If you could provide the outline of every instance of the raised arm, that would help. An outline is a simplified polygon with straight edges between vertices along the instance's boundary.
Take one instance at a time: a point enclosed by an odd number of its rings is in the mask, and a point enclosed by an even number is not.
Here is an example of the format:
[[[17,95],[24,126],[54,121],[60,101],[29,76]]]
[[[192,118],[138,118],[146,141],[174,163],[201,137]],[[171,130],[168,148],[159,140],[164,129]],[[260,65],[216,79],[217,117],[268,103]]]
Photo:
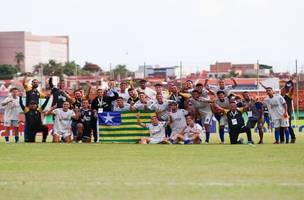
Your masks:
[[[267,87],[261,82],[258,83],[266,90]]]
[[[91,82],[89,81],[87,81],[88,88],[87,92],[85,96],[86,99],[90,100],[90,95],[92,87]]]
[[[233,87],[232,85],[233,88],[237,86],[237,83],[235,79],[233,78],[231,78],[232,83],[233,81]]]
[[[22,82],[23,88],[24,86],[25,91],[28,91],[29,89],[29,87],[26,82],[27,82],[27,74],[25,74]]]
[[[41,107],[42,112],[46,107],[49,101],[49,98],[51,97],[47,96],[46,95],[46,100],[45,101]]]
[[[15,100],[7,98],[1,103],[1,106],[5,106],[11,102]]]
[[[49,86],[52,90],[54,87],[52,76],[49,78]]]
[[[24,111],[26,107],[24,105],[22,99],[22,95],[20,92],[19,99],[19,103],[22,110]]]

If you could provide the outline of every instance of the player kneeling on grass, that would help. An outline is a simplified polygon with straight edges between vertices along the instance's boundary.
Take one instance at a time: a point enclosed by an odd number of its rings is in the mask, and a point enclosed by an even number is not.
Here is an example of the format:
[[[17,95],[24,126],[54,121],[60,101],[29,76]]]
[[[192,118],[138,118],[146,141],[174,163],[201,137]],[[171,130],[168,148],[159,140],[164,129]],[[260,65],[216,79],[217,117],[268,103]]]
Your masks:
[[[11,95],[6,98],[2,101],[1,106],[3,106],[5,110],[4,111],[4,116],[5,136],[5,142],[8,143],[9,143],[9,131],[12,126],[13,128],[13,129],[15,137],[15,142],[18,143],[19,141],[18,129],[19,125],[19,105],[18,94],[19,90],[17,88],[13,88],[10,90],[11,94]]]
[[[176,140],[174,141],[183,141],[185,145],[186,144],[201,144],[202,142],[202,128],[199,124],[194,122],[193,117],[189,115],[189,116],[186,117],[187,126],[183,129],[181,133],[177,134],[174,139]]]
[[[66,101],[66,102],[63,103],[63,107],[61,108],[56,108],[56,106],[52,107],[48,112],[48,114],[51,114],[55,116],[54,124],[53,129],[54,127],[53,134],[53,143],[57,143],[61,142],[62,137],[64,141],[64,142],[69,143],[71,142],[71,137],[72,133],[71,129],[72,119],[77,120],[79,115],[79,111],[77,109],[77,113],[70,109],[70,103]]]
[[[140,120],[140,116],[138,113],[137,118],[138,125],[144,128],[149,128],[150,137],[145,138],[141,138],[140,142],[138,143],[143,144],[158,144],[163,143],[167,144],[169,143],[167,138],[165,136],[165,128],[167,125],[167,123],[165,122],[160,122],[157,117],[158,116],[152,116],[151,119],[151,123],[147,123],[147,124],[141,122]]]
[[[45,101],[41,107],[38,107],[37,102],[35,101],[30,101],[28,106],[24,106],[22,99],[22,95],[23,94],[19,93],[19,103],[25,115],[25,127],[26,127],[24,131],[27,133],[28,138],[25,138],[25,142],[35,142],[35,137],[38,132],[42,132],[43,135],[42,142],[46,142],[47,137],[48,133],[48,128],[44,125],[42,124],[41,115],[42,111],[44,110],[47,105],[49,100],[49,96],[47,96]]]
[[[82,106],[80,110],[80,112],[79,121],[77,125],[78,133],[77,141],[81,141],[85,143],[90,143],[91,141],[91,135],[93,127],[93,121],[92,121],[94,117],[97,118],[97,113],[93,111],[89,108],[89,101],[85,99],[85,100],[82,101]]]
[[[243,143],[243,139],[238,140],[238,137],[240,133],[245,133],[247,134],[248,144],[253,144],[252,139],[251,131],[249,127],[245,125],[245,122],[243,116],[243,112],[247,109],[246,107],[242,108],[237,108],[237,106],[236,101],[232,101],[234,100],[230,101],[230,108],[228,111],[226,110],[223,111],[226,113],[228,123],[230,142],[232,144],[241,144]]]

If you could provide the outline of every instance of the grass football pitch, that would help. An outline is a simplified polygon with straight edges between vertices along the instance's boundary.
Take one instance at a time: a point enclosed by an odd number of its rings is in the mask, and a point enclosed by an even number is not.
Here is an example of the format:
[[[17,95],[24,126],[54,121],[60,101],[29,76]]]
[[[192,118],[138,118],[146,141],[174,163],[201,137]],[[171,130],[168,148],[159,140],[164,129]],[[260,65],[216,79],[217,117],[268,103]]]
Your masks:
[[[256,199],[304,199],[304,134],[297,134],[297,144],[289,144],[273,145],[273,134],[267,134],[264,145],[218,145],[218,136],[214,134],[212,138],[213,144],[205,145],[149,145],[115,144],[43,144],[39,143],[33,144],[5,144],[1,138],[0,147],[0,199],[71,199],[75,200],[82,199]],[[255,133],[255,142],[257,138]]]

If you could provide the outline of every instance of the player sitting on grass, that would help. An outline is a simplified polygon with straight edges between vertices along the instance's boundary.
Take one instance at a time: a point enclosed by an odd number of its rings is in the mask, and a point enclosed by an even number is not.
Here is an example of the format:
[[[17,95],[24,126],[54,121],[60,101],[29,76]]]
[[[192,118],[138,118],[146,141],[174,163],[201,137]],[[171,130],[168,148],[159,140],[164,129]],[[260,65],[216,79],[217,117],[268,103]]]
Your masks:
[[[185,145],[186,144],[201,144],[202,142],[202,128],[199,124],[194,121],[193,117],[189,115],[189,116],[186,117],[187,126],[178,134],[175,136],[175,140],[180,142],[183,141]]]
[[[56,106],[52,107],[47,113],[47,114],[51,114],[55,116],[54,124],[53,141],[55,143],[59,143],[63,137],[64,142],[69,143],[71,142],[71,133],[72,135],[71,129],[72,119],[77,120],[79,116],[79,111],[77,107],[76,110],[76,115],[74,111],[70,109],[70,103],[66,101],[66,102],[63,103],[63,107],[61,108],[56,108]]]
[[[141,139],[139,143],[142,144],[158,144],[163,143],[167,144],[169,143],[166,137],[165,136],[165,128],[167,125],[167,123],[165,122],[160,122],[157,117],[158,116],[152,116],[151,119],[151,123],[142,123],[140,120],[140,115],[138,112],[137,117],[137,121],[138,125],[144,128],[149,128],[150,137],[146,137],[142,138]]]
[[[179,109],[178,106],[177,102],[173,101],[170,104],[170,108],[171,112],[168,113],[169,117],[169,121],[172,132],[171,131],[170,139],[171,143],[175,143],[179,142],[177,141],[175,136],[181,132],[187,125],[185,116],[187,116],[189,112],[183,109]]]
[[[5,142],[8,143],[9,143],[9,132],[11,127],[13,127],[13,129],[15,137],[15,142],[18,143],[19,141],[18,129],[19,125],[19,111],[20,113],[19,106],[18,94],[19,90],[17,88],[13,88],[10,90],[11,94],[11,95],[4,99],[2,103],[0,104],[5,108],[4,113],[4,117],[5,137]]]
[[[49,95],[47,96],[45,101],[41,107],[38,107],[38,104],[34,101],[29,102],[29,106],[24,106],[22,99],[22,93],[19,93],[19,103],[25,115],[25,127],[26,127],[24,131],[27,132],[27,138],[25,138],[25,142],[35,142],[35,137],[38,132],[42,132],[43,135],[42,142],[46,142],[47,137],[48,133],[48,128],[44,125],[42,124],[41,115],[42,111],[44,110],[48,103],[49,99]]]

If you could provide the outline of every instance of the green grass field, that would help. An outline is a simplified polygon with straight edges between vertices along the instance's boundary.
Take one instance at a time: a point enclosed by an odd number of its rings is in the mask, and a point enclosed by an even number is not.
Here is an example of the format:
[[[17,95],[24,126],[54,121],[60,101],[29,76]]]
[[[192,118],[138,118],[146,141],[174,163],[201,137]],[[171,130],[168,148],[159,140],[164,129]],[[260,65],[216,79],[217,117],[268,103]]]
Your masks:
[[[234,146],[214,144],[204,145],[150,145],[112,144],[23,144],[4,144],[2,139],[0,145],[0,199],[138,199],[293,199],[304,199],[304,135],[297,135],[298,139],[296,144],[283,145],[275,145],[271,144],[273,137],[269,133],[266,139],[267,144],[251,146],[247,145],[238,145]],[[217,143],[218,139],[216,134],[212,140]]]

